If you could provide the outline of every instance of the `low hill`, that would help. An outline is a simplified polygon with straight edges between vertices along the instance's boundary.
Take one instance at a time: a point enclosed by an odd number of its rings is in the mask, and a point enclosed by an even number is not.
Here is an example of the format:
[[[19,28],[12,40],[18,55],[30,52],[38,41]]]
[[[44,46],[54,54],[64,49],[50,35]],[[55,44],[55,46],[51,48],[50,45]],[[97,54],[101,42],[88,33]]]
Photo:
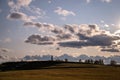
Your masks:
[[[119,77],[120,71],[120,67],[118,66],[113,66],[99,65],[91,64],[87,64],[76,62],[70,62],[54,61],[33,61],[31,62],[13,62],[3,63],[0,68],[1,69],[0,76],[0,80],[72,80],[70,79],[79,80],[120,80],[120,75]]]

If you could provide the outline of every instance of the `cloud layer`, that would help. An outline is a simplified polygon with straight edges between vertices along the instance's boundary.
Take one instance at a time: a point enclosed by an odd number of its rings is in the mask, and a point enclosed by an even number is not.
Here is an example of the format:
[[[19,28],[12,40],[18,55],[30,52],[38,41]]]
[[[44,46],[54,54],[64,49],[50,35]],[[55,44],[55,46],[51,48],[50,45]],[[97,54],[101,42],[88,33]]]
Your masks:
[[[73,25],[67,24],[63,26],[62,27],[51,24],[39,23],[32,22],[28,22],[23,25],[27,26],[26,25],[37,27],[38,27],[40,32],[41,28],[44,29],[44,28],[48,30],[46,31],[53,33],[50,35],[55,37],[54,38],[49,36],[50,37],[46,36],[42,37],[42,38],[41,40],[41,35],[33,35],[29,37],[28,38],[26,42],[31,43],[38,44],[42,42],[46,43],[47,45],[47,42],[54,42],[52,43],[56,42],[59,46],[63,47],[67,47],[78,48],[90,46],[97,46],[101,47],[101,51],[118,52],[119,52],[118,48],[120,36],[113,34],[112,35],[109,31],[101,30],[99,28],[96,24],[92,25],[83,24],[81,25],[71,24]],[[102,48],[104,47],[108,47],[106,48]],[[108,50],[107,48],[111,48]],[[48,37],[47,38],[47,39],[44,38]]]
[[[108,3],[112,2],[112,0],[98,0],[102,2]],[[89,3],[94,0],[86,0],[87,3]]]
[[[48,45],[52,44],[53,44],[53,43],[56,39],[55,38],[51,36],[47,36],[37,35],[32,35],[30,36],[29,36],[27,40],[24,42],[28,43],[41,45],[45,45],[50,44]]]

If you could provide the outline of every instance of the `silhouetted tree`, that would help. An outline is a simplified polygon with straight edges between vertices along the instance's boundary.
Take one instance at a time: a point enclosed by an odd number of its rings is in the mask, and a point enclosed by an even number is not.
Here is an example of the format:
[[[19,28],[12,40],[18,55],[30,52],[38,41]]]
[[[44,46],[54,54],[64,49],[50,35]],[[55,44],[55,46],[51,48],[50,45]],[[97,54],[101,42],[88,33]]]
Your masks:
[[[80,58],[79,61],[80,62],[82,62]]]
[[[68,62],[68,59],[65,59],[65,62]]]
[[[53,61],[53,56],[51,56],[51,61]]]
[[[99,62],[100,61],[96,60],[95,59],[94,64],[99,64]]]
[[[98,59],[100,60],[96,60],[95,59],[94,64],[98,64],[103,65],[104,63],[102,59]]]
[[[110,63],[110,65],[116,65],[118,63],[114,60],[111,60]]]
[[[88,59],[84,61],[86,62],[85,63],[89,64],[93,64],[94,61],[92,59]]]

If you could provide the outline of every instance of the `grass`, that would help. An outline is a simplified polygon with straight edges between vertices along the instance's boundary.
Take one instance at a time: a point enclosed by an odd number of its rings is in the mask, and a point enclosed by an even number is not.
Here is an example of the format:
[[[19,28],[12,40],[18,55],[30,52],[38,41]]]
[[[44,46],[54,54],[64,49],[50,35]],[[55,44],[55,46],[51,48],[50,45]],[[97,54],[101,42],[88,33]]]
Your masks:
[[[46,69],[30,70],[20,70],[16,71],[18,70],[12,71],[0,72],[0,80],[73,80],[71,79],[78,80],[120,80],[120,67],[115,67],[109,66],[99,65],[87,64],[83,64],[67,63],[62,63],[64,64],[60,64],[48,67]]]

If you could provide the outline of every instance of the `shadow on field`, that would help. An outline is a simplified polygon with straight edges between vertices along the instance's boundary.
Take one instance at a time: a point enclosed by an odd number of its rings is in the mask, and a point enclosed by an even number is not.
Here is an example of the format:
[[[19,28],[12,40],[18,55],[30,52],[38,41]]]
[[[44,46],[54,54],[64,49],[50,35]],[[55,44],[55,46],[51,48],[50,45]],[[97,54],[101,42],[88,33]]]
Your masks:
[[[76,62],[70,62],[56,61],[23,61],[21,62],[7,62],[0,65],[0,71],[4,71],[19,70],[26,70],[41,69],[59,69],[74,68],[97,68],[97,67],[92,65],[88,66],[87,64],[87,66],[83,65],[85,66],[81,66],[79,65],[84,63]]]

